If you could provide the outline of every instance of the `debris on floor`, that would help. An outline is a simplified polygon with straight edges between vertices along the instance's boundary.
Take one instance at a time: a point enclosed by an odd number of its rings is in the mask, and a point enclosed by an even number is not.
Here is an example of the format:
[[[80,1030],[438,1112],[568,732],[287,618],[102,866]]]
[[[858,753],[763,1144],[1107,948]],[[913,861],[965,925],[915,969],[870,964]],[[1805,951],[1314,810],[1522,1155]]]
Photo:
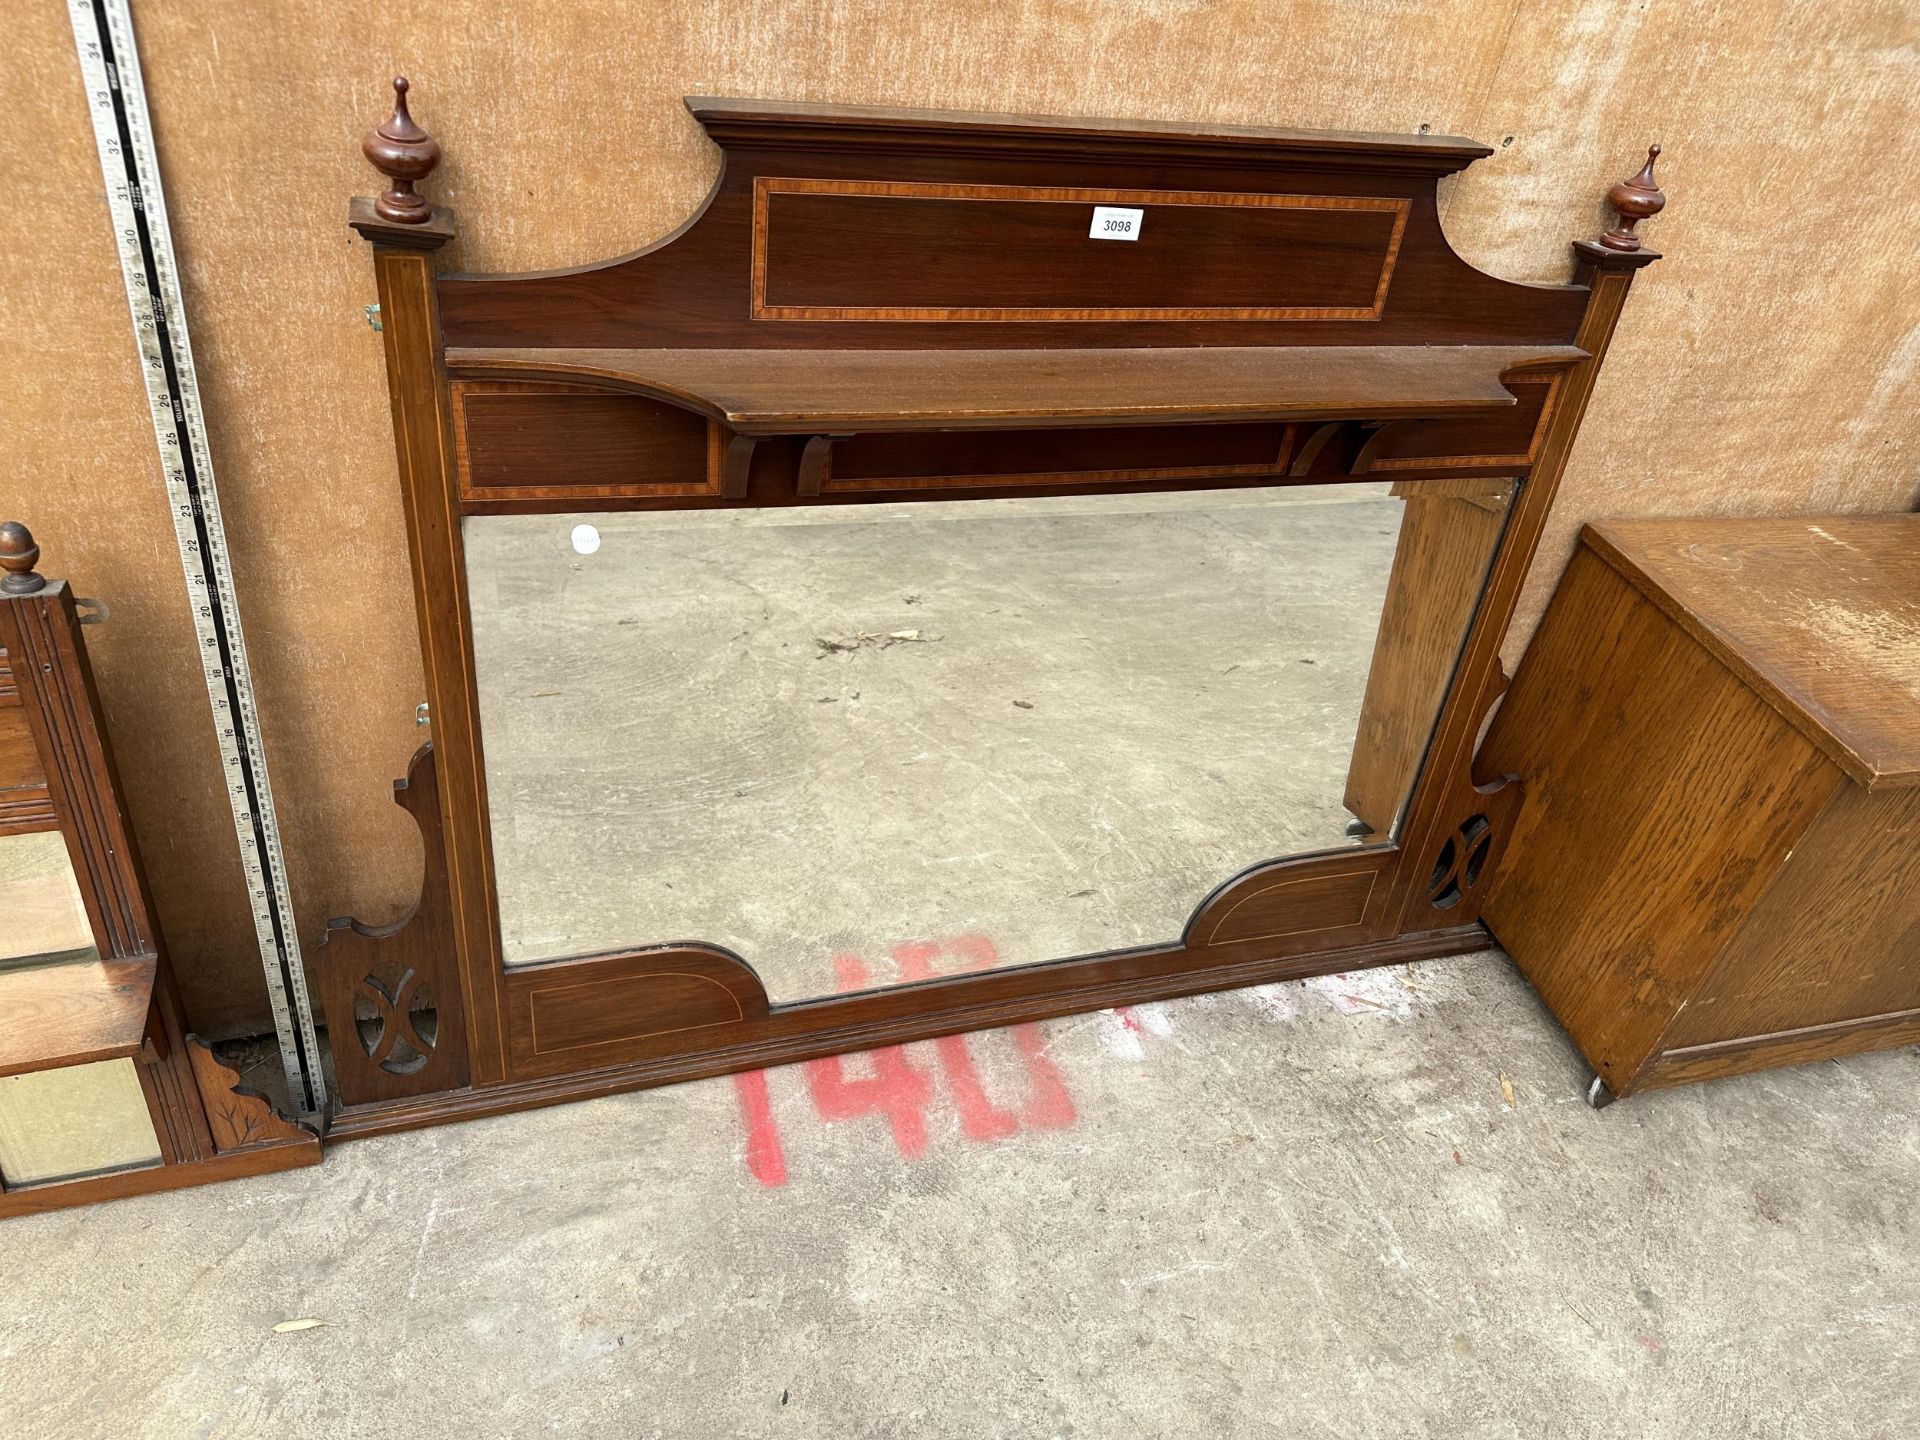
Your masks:
[[[851,639],[839,639],[828,637],[816,637],[815,642],[820,652],[815,659],[838,653],[851,653],[863,649],[885,649],[899,643],[926,643],[939,637],[924,636],[918,628],[883,632],[856,632]]]

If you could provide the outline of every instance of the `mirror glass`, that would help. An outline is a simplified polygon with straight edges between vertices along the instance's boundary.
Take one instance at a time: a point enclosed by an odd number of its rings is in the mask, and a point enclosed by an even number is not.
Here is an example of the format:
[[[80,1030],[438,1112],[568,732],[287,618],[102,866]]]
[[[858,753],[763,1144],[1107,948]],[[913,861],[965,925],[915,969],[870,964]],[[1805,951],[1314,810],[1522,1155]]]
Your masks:
[[[134,1062],[123,1058],[0,1077],[0,1185],[19,1187],[157,1164],[162,1153]],[[0,835],[0,972],[97,960],[98,953],[65,839],[57,830]]]
[[[1175,941],[1206,894],[1251,864],[1387,838],[1399,820],[1506,520],[1514,481],[1448,480],[938,502],[468,518],[464,528],[495,860],[508,965],[683,940],[721,945],[752,963],[775,1002],[989,965],[1014,965]]]
[[[56,830],[0,835],[0,917],[0,965],[95,957],[94,939],[63,835]]]
[[[132,1059],[122,1058],[0,1077],[0,1182],[15,1187],[75,1179],[158,1164],[163,1158],[148,1103]]]

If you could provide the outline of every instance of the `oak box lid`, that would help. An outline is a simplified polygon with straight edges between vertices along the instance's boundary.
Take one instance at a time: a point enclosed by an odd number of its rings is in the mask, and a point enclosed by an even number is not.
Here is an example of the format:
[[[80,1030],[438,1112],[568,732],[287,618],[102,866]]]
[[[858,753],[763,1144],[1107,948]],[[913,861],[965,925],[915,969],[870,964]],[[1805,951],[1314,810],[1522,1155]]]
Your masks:
[[[1581,540],[1745,681],[1854,780],[1869,790],[1920,785],[1920,514],[1612,521],[1585,527]]]

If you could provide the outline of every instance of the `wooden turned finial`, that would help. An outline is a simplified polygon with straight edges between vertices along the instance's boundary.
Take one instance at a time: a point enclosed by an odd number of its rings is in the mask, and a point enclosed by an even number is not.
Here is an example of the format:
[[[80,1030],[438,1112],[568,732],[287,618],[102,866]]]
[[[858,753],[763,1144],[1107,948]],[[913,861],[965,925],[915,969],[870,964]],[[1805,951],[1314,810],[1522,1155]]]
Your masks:
[[[0,568],[7,572],[0,579],[0,594],[19,595],[34,593],[43,588],[46,582],[33,568],[40,555],[40,550],[26,526],[17,522],[9,521],[0,524]]]
[[[409,81],[403,76],[396,76],[392,82],[395,95],[394,115],[366,136],[362,147],[365,157],[391,181],[388,188],[375,199],[374,209],[381,218],[400,224],[423,224],[431,218],[431,206],[414,192],[414,184],[430,175],[441,157],[440,145],[411,118],[407,100]]]
[[[1601,236],[1599,243],[1615,251],[1634,252],[1641,249],[1641,240],[1634,230],[1638,223],[1659,213],[1665,206],[1666,198],[1654,180],[1654,162],[1662,152],[1658,143],[1649,147],[1647,162],[1638,174],[1611,187],[1607,195],[1608,202],[1618,212],[1621,223]]]

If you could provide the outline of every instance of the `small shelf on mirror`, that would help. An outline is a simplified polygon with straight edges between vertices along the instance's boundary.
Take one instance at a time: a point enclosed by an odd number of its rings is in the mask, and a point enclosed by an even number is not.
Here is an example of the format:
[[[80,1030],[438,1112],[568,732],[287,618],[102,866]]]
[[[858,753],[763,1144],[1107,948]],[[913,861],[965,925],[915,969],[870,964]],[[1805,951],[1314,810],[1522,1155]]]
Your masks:
[[[588,384],[670,401],[750,436],[823,433],[1297,420],[1457,418],[1499,412],[1517,404],[1500,377],[1519,368],[1568,366],[1588,357],[1577,346],[1481,346],[1475,345],[899,350],[448,348],[446,365],[455,378]]]
[[[14,960],[0,966],[0,1077],[82,1063],[137,1055],[145,1040],[157,964],[154,956],[107,960],[85,953],[79,957]]]

